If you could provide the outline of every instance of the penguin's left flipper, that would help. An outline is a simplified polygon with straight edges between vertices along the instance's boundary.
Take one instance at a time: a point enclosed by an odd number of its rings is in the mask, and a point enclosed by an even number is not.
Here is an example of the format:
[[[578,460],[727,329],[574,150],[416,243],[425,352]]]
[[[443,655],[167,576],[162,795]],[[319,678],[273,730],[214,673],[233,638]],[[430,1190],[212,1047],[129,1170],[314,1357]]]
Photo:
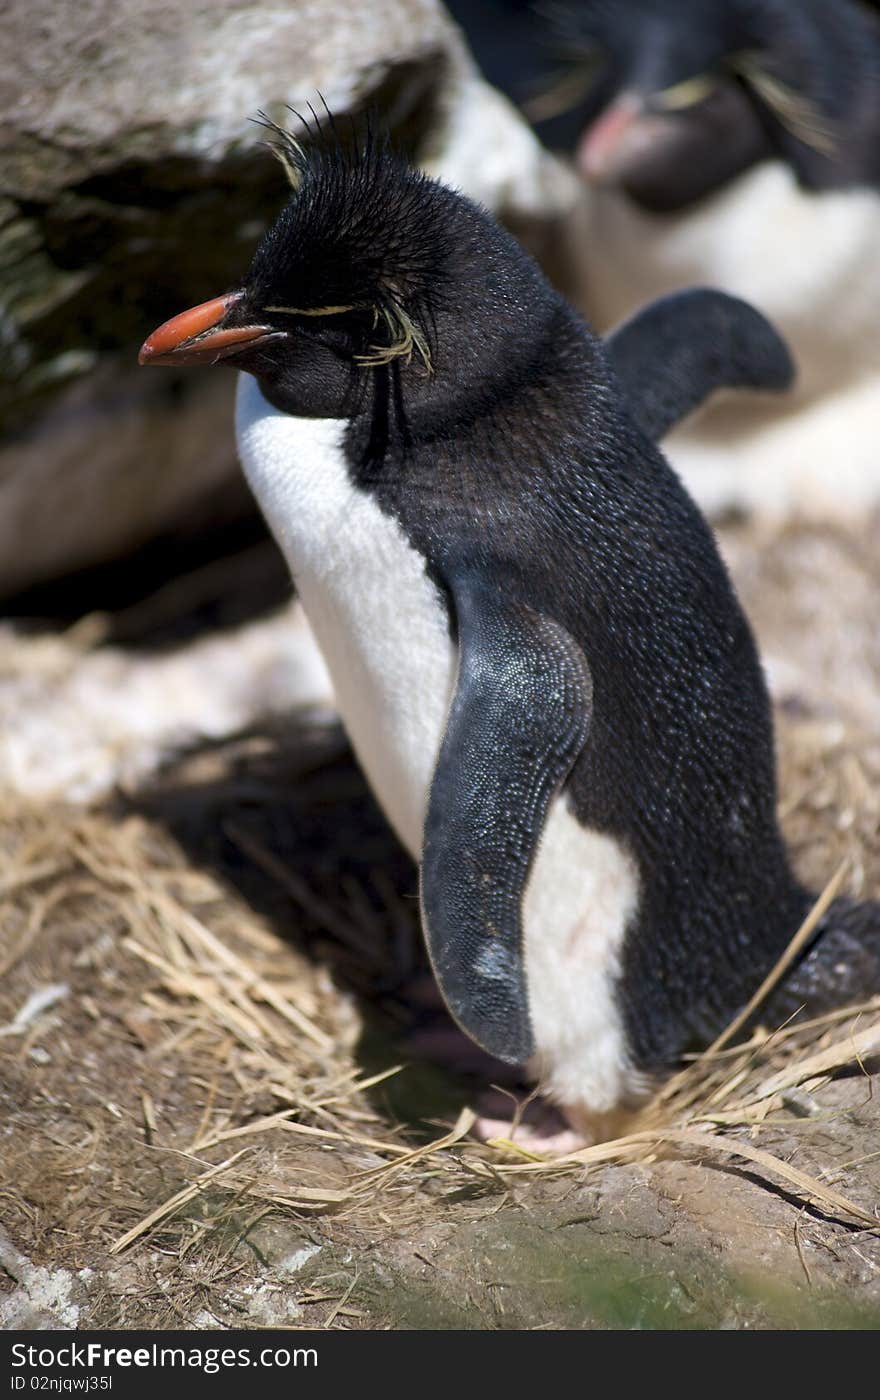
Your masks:
[[[613,370],[623,390],[629,411],[649,439],[659,441],[676,423],[700,406],[713,391],[727,387],[781,391],[791,387],[796,369],[785,342],[765,317],[745,301],[714,289],[696,288],[664,296],[641,310],[606,338],[605,348]]]
[[[591,714],[592,682],[585,656],[562,626],[525,606],[509,602],[467,572],[450,584],[458,632],[460,672],[431,788],[425,825],[421,877],[422,914],[429,955],[446,1004],[461,1028],[491,1054],[509,1063],[524,1064],[534,1051],[523,960],[521,906],[526,884],[549,805],[585,743]]]

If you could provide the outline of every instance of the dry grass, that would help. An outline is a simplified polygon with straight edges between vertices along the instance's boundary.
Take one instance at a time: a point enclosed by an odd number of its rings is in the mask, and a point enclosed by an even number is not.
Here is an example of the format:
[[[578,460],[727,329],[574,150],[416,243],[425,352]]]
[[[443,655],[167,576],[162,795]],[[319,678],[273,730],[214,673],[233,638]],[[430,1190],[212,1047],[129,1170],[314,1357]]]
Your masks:
[[[169,1118],[149,1066],[170,1059],[213,1069],[201,1081],[201,1113],[186,1140],[176,1132],[173,1150],[186,1180],[123,1229],[123,1218],[112,1221],[111,1252],[123,1251],[182,1220],[201,1237],[247,1206],[367,1219],[414,1193],[429,1179],[449,1193],[481,1186],[493,1192],[523,1174],[583,1173],[609,1162],[651,1162],[672,1151],[703,1160],[740,1159],[832,1216],[874,1228],[875,1217],[820,1178],[760,1147],[761,1131],[782,1112],[811,1113],[815,1090],[840,1068],[859,1067],[880,1051],[880,998],[809,1022],[756,1031],[744,1045],[729,1049],[720,1041],[666,1084],[624,1135],[563,1159],[538,1161],[507,1140],[484,1145],[467,1138],[474,1116],[465,1106],[454,1125],[428,1141],[411,1140],[382,1110],[373,1091],[401,1068],[391,1062],[375,1073],[364,1073],[354,1055],[360,1024],[351,1002],[308,959],[288,947],[213,875],[192,867],[174,842],[143,817],[56,810],[48,822],[43,808],[6,812],[1,962],[8,979],[68,924],[85,918],[98,931],[111,931],[116,954],[128,972],[149,974],[122,1015],[140,1045],[143,1073],[137,1134],[145,1152],[158,1145],[156,1123]],[[318,891],[296,890],[331,939],[355,925],[363,947],[375,939],[375,915],[366,918],[359,903],[343,914]],[[0,1047],[22,1056],[53,1005],[32,1000],[32,1012],[0,1027]],[[271,871],[278,859],[255,838],[237,831],[238,844]],[[844,878],[842,866],[821,901],[824,907]],[[296,1152],[302,1146],[333,1150],[319,1159]],[[274,873],[287,884],[300,878],[281,868]],[[191,1208],[201,1200],[212,1204],[195,1218]],[[401,907],[396,917],[412,920],[412,907]]]
[[[199,753],[177,765],[137,812],[117,807],[87,810],[6,800],[0,810],[0,1100],[8,1129],[0,1171],[0,1210],[33,1240],[88,1234],[100,1249],[123,1255],[148,1243],[181,1258],[216,1253],[217,1278],[226,1278],[233,1242],[267,1211],[348,1223],[368,1233],[382,1220],[400,1226],[445,1200],[508,1195],[536,1178],[583,1177],[610,1162],[654,1162],[673,1153],[704,1164],[741,1167],[828,1216],[872,1233],[878,1228],[876,1204],[857,1187],[863,1158],[848,1163],[847,1192],[838,1190],[839,1162],[809,1166],[772,1150],[774,1126],[817,1113],[817,1091],[840,1071],[868,1075],[880,1050],[880,998],[815,1020],[759,1029],[741,1046],[721,1041],[681,1070],[621,1136],[561,1160],[537,1161],[508,1140],[482,1145],[468,1136],[473,1117],[466,1090],[452,1113],[428,1126],[397,1117],[385,1091],[408,1074],[387,1035],[378,1062],[363,1053],[364,1020],[376,1002],[401,1026],[407,1014],[400,989],[419,967],[413,873],[363,797],[331,734],[282,741],[268,732]],[[876,894],[880,880],[880,741],[864,721],[823,706],[788,694],[778,713],[783,821],[801,873],[830,899],[839,884],[855,894]],[[342,1319],[351,1312],[343,1289],[328,1298]],[[306,830],[307,812],[324,814]]]

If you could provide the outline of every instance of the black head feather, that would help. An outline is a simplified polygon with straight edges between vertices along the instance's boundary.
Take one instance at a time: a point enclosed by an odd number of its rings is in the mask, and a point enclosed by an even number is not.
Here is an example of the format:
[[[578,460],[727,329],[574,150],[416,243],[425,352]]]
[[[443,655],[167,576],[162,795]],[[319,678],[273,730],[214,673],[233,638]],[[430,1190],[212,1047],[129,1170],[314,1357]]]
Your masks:
[[[481,209],[409,165],[369,126],[351,139],[328,121],[308,126],[302,138],[263,118],[292,189],[291,197],[262,240],[242,284],[228,324],[260,325],[272,334],[237,354],[233,362],[259,376],[271,400],[291,412],[327,413],[328,405],[350,417],[354,399],[363,402],[368,369],[392,368],[410,398],[456,398],[460,387],[473,384],[475,364],[501,366],[530,352],[529,326],[539,317],[546,290],[538,270],[516,242]]]
[[[445,201],[437,198],[438,187],[392,152],[386,139],[368,127],[356,145],[342,140],[335,128],[312,127],[309,140],[300,142],[290,131],[266,121],[274,139],[270,143],[284,166],[294,194],[259,246],[246,281],[252,306],[316,317],[345,317],[367,337],[359,358],[379,363],[399,356],[419,358],[427,371],[432,367],[429,340],[432,306],[447,279],[451,245],[443,216]]]

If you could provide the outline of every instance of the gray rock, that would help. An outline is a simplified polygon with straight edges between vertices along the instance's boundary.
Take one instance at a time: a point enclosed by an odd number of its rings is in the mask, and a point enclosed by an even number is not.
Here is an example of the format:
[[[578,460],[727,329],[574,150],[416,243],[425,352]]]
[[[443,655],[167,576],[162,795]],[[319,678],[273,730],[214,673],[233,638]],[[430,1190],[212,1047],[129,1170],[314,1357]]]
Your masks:
[[[241,512],[252,509],[236,481],[230,427],[232,381],[205,373],[138,375],[133,367],[139,343],[160,320],[228,288],[246,264],[262,228],[287,196],[282,173],[262,143],[264,132],[247,119],[261,109],[290,121],[284,103],[303,104],[320,93],[335,113],[377,108],[419,162],[485,201],[526,232],[571,202],[572,182],[541,149],[510,107],[479,78],[457,30],[436,0],[376,0],[354,7],[346,0],[292,0],[288,6],[240,0],[85,0],[72,8],[46,0],[8,0],[0,65],[0,479],[0,597],[44,580],[123,555],[195,510]]]
[[[0,1270],[12,1283],[12,1289],[0,1297],[0,1330],[43,1330],[76,1328],[79,1319],[80,1307],[77,1301],[81,1288],[75,1276],[63,1268],[51,1269],[34,1264],[16,1248],[11,1239],[0,1228]]]

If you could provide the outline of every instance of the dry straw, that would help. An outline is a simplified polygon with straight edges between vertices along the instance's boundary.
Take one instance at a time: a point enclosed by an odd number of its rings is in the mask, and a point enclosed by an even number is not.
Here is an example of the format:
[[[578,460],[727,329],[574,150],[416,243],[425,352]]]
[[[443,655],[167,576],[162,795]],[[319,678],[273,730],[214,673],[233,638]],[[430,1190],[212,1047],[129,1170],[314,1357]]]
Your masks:
[[[268,1190],[247,1172],[240,1153],[203,1172],[186,1192],[178,1192],[118,1240],[113,1248],[122,1249],[176,1213],[208,1185],[309,1213],[374,1209],[376,1198],[403,1180],[417,1186],[424,1172],[442,1175],[451,1185],[463,1176],[493,1182],[536,1173],[582,1172],[610,1162],[649,1161],[671,1151],[709,1163],[719,1157],[744,1160],[828,1214],[873,1229],[879,1224],[874,1216],[826,1182],[755,1144],[747,1134],[761,1129],[770,1112],[782,1108],[785,1091],[817,1081],[880,1051],[880,999],[801,1024],[756,1032],[742,1047],[724,1049],[799,953],[845,878],[841,865],[778,963],[747,1007],[707,1051],[676,1076],[638,1116],[629,1132],[562,1158],[538,1160],[506,1139],[483,1145],[467,1139],[475,1116],[465,1109],[451,1130],[424,1145],[410,1146],[382,1131],[381,1118],[367,1114],[374,1130],[365,1131],[359,1121],[334,1116],[321,1122],[321,1111],[348,1105],[400,1069],[399,1065],[367,1078],[350,1077],[342,1092],[322,1098],[299,1094],[288,1061],[291,1033],[312,1023],[258,975],[170,897],[129,882],[155,920],[150,927],[173,931],[174,961],[130,938],[129,949],[157,969],[167,996],[199,1010],[201,1027],[212,1024],[232,1036],[242,1049],[258,1052],[262,1065],[272,1064],[292,1103],[282,1111],[199,1136],[189,1149],[195,1157],[232,1141],[267,1143],[287,1138],[330,1144],[346,1153],[369,1153],[375,1164],[350,1168],[345,1186],[316,1186],[291,1180],[282,1190]],[[311,1044],[316,1054],[333,1054],[330,1036],[312,1024]]]
[[[759,1137],[791,1105],[811,1113],[816,1088],[841,1068],[859,1068],[880,1051],[880,998],[816,1018],[755,1030],[742,1045],[729,1043],[797,954],[845,877],[840,866],[800,931],[745,1011],[707,1051],[683,1068],[619,1136],[563,1158],[538,1160],[508,1140],[483,1145],[469,1136],[475,1119],[469,1108],[428,1142],[409,1142],[381,1108],[382,1082],[406,1070],[396,1063],[365,1075],[351,1053],[357,1028],[347,1001],[303,959],[289,950],[215,879],[188,865],[171,842],[158,851],[155,829],[139,817],[124,821],[98,814],[72,814],[49,829],[36,813],[28,840],[21,840],[0,875],[12,933],[0,955],[7,970],[39,951],[68,907],[110,912],[123,935],[116,949],[151,976],[126,1015],[149,1033],[143,1057],[144,1081],[137,1086],[137,1129],[146,1152],[167,1152],[170,1112],[162,1102],[162,1080],[151,1080],[150,1064],[192,1057],[213,1066],[203,1084],[203,1110],[188,1143],[175,1142],[174,1159],[192,1179],[140,1214],[111,1246],[118,1253],[161,1232],[166,1242],[187,1240],[243,1207],[370,1218],[382,1210],[383,1199],[399,1203],[429,1179],[449,1192],[501,1189],[539,1174],[584,1174],[610,1162],[647,1162],[675,1153],[710,1166],[720,1158],[745,1163],[774,1188],[780,1184],[828,1215],[872,1231],[879,1223],[871,1211],[828,1183],[835,1171],[810,1172],[766,1149]],[[322,924],[322,897],[255,839],[238,832],[285,894]],[[366,947],[375,938],[374,915],[355,900],[347,910],[335,907],[339,937]],[[274,1111],[248,1109],[269,1095],[279,1107]],[[412,918],[402,906],[393,918]]]

